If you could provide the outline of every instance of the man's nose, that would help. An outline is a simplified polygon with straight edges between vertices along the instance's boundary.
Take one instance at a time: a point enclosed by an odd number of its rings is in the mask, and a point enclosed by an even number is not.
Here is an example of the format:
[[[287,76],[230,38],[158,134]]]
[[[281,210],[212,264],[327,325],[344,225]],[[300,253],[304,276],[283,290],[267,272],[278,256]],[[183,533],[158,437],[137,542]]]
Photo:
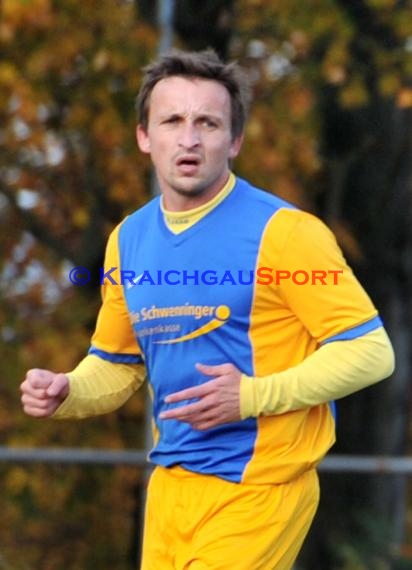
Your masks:
[[[185,148],[192,148],[196,146],[200,143],[200,137],[198,129],[195,124],[189,122],[182,124],[182,128],[181,128],[178,141],[179,145]]]

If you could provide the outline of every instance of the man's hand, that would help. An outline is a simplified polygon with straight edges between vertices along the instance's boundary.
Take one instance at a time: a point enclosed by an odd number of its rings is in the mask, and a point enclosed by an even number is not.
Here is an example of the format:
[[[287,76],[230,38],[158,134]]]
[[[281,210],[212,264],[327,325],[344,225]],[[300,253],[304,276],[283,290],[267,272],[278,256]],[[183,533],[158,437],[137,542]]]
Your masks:
[[[20,387],[22,395],[21,400],[25,413],[33,417],[42,418],[51,416],[56,410],[67,396],[69,392],[69,380],[66,375],[59,373],[57,374],[47,370],[37,369],[31,369],[27,374],[25,379]]]
[[[189,423],[196,430],[206,430],[224,424],[240,420],[240,388],[241,372],[232,364],[227,363],[213,366],[200,364],[196,365],[197,370],[206,376],[214,378],[200,385],[171,394],[165,398],[165,403],[174,403],[186,400],[197,399],[195,402],[165,411],[160,414],[162,420],[173,419]]]

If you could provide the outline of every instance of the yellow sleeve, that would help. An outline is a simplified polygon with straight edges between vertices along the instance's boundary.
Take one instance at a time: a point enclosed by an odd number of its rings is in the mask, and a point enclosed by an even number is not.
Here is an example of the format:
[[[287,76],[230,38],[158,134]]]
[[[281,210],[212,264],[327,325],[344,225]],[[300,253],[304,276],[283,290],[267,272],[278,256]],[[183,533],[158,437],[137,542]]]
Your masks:
[[[120,260],[118,244],[120,224],[114,229],[109,238],[106,249],[101,291],[103,302],[98,315],[95,331],[92,337],[90,353],[101,357],[112,362],[132,363],[136,364],[142,362],[141,353],[132,326],[121,283]]]
[[[381,327],[353,340],[336,341],[325,344],[299,364],[282,372],[260,377],[242,376],[240,388],[240,405],[242,418],[280,414],[295,410],[314,406],[341,398],[386,378],[394,371],[394,355],[391,343],[384,329]]]
[[[283,212],[282,218],[273,229],[283,233],[284,246],[280,245],[281,249],[278,260],[279,266],[290,273],[291,277],[287,279],[281,279],[280,290],[285,304],[310,333],[312,337],[320,344],[333,339],[336,335],[372,320],[378,313],[370,298],[347,263],[333,233],[321,220],[305,212],[295,212],[291,210]],[[277,239],[275,234],[271,239]]]
[[[69,394],[53,415],[54,419],[82,418],[99,415],[113,411],[123,405],[141,385],[145,378],[145,367],[141,364],[129,364],[113,363],[93,355],[87,355],[72,372],[67,373],[70,388]]]

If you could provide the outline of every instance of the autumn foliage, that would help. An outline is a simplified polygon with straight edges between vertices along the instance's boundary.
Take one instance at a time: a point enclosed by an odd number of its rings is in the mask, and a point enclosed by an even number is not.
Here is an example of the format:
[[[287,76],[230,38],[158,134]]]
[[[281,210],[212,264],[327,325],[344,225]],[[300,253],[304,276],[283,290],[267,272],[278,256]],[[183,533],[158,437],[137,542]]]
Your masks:
[[[143,67],[157,52],[159,31],[144,18],[146,2],[99,0],[3,0],[0,7],[0,350],[4,373],[0,389],[0,443],[4,446],[76,446],[109,448],[144,447],[144,395],[137,395],[119,412],[79,423],[46,421],[38,422],[26,418],[20,410],[18,387],[26,369],[37,366],[66,372],[85,354],[99,305],[98,274],[108,233],[124,215],[148,201],[153,183],[149,162],[135,148],[135,100]],[[359,263],[370,256],[367,243],[362,240],[362,220],[351,221],[341,194],[354,166],[373,156],[374,142],[361,128],[368,124],[374,104],[386,105],[401,121],[412,116],[412,5],[409,1],[377,0],[351,1],[243,0],[221,3],[220,24],[230,27],[228,52],[248,70],[255,100],[236,172],[304,208],[322,213],[335,231],[347,256]],[[2,516],[0,527],[0,567],[8,570],[33,569],[52,570],[125,569],[134,567],[141,500],[138,491],[144,475],[137,469],[119,467],[115,469],[12,464],[1,466]],[[91,282],[85,287],[73,287],[68,278],[70,268],[82,266],[91,271]],[[191,47],[190,26],[175,25],[186,33],[175,37],[176,45]],[[196,13],[196,2],[179,2],[180,14]],[[203,47],[197,33],[195,48]]]

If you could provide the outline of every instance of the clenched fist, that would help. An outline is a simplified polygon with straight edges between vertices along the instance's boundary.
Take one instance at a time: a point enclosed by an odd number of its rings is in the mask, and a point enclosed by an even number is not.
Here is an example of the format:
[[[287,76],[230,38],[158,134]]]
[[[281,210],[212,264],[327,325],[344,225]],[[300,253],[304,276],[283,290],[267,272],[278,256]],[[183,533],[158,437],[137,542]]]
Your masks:
[[[38,369],[33,369],[28,371],[27,375],[20,388],[22,394],[21,400],[25,413],[33,417],[42,418],[51,416],[56,410],[67,396],[69,392],[69,379],[65,374],[59,373],[54,373],[48,370]]]

